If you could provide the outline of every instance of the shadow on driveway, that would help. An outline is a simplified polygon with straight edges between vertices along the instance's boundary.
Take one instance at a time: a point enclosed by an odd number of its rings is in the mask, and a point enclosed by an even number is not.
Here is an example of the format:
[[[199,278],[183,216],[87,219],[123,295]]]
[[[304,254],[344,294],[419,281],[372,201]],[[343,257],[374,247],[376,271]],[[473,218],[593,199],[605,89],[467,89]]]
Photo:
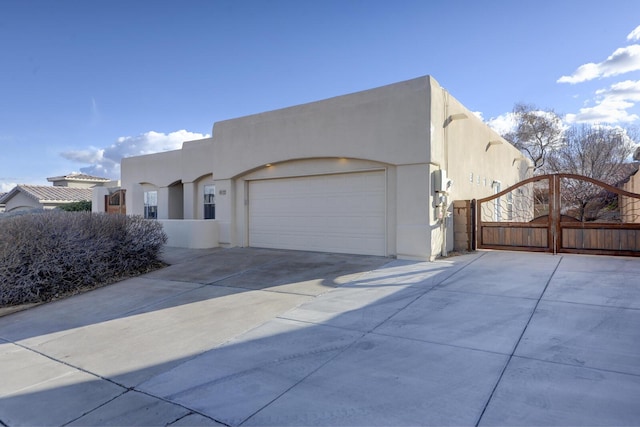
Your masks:
[[[614,273],[619,280],[639,277],[638,259],[608,258],[615,271],[599,270],[600,258],[502,252],[483,252],[430,263],[395,261],[383,258],[249,249],[219,250],[118,285],[0,319],[0,362],[5,380],[0,387],[0,422],[10,425],[265,425],[638,425],[640,417],[636,396],[640,395],[640,311],[633,306],[640,301],[640,283],[632,282],[625,286],[608,282]],[[572,273],[599,277],[582,288],[570,280]]]

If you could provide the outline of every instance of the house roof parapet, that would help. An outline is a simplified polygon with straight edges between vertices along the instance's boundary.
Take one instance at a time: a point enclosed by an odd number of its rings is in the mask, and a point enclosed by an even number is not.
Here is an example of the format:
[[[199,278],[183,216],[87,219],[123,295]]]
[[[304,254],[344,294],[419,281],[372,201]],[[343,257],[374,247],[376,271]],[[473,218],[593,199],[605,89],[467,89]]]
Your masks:
[[[109,178],[99,177],[86,174],[76,173],[61,176],[49,177],[47,179],[49,182],[68,181],[96,182],[107,182],[111,180]]]

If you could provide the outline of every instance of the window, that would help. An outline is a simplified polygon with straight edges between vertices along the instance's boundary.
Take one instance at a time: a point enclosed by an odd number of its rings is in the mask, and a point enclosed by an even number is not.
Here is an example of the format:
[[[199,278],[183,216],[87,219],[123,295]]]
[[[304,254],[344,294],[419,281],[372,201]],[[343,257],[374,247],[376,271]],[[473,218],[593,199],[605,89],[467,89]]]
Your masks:
[[[204,185],[204,219],[215,219],[215,185]]]
[[[125,204],[125,190],[118,190],[108,196],[108,205],[111,206],[124,206]]]
[[[144,191],[144,218],[149,219],[157,219],[157,191]]]

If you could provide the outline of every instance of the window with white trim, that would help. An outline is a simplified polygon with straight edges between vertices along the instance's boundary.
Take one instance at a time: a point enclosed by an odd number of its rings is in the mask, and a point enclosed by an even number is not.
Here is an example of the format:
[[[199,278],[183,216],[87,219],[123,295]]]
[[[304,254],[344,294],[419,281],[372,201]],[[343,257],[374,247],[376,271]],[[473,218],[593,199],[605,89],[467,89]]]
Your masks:
[[[144,191],[144,218],[149,219],[157,219],[157,205],[158,207],[157,199],[157,191]]]
[[[215,185],[204,185],[204,219],[215,219]]]

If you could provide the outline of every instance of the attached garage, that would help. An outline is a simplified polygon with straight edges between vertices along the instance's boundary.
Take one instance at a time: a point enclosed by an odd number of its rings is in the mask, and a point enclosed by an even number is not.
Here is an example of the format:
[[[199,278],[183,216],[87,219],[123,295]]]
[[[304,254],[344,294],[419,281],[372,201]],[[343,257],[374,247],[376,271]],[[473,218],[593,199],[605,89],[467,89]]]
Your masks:
[[[386,256],[386,174],[384,170],[371,171],[249,181],[248,191],[249,195],[248,218],[249,246],[256,247],[375,255]]]
[[[530,176],[529,162],[519,161],[521,153],[456,100],[429,75],[418,78],[377,88],[277,110],[216,122],[208,139],[184,142],[181,150],[125,158],[122,162],[122,182],[128,198],[127,209],[131,214],[143,214],[145,186],[152,182],[156,188],[158,220],[163,221],[178,217],[195,222],[184,229],[195,230],[205,208],[215,207],[215,219],[201,221],[213,221],[216,235],[210,239],[212,247],[253,247],[376,255],[412,260],[431,260],[453,247],[452,201],[486,197],[492,193],[491,182],[500,181],[506,186]],[[451,187],[436,178],[446,176],[455,182]],[[204,193],[204,181],[211,189]]]

